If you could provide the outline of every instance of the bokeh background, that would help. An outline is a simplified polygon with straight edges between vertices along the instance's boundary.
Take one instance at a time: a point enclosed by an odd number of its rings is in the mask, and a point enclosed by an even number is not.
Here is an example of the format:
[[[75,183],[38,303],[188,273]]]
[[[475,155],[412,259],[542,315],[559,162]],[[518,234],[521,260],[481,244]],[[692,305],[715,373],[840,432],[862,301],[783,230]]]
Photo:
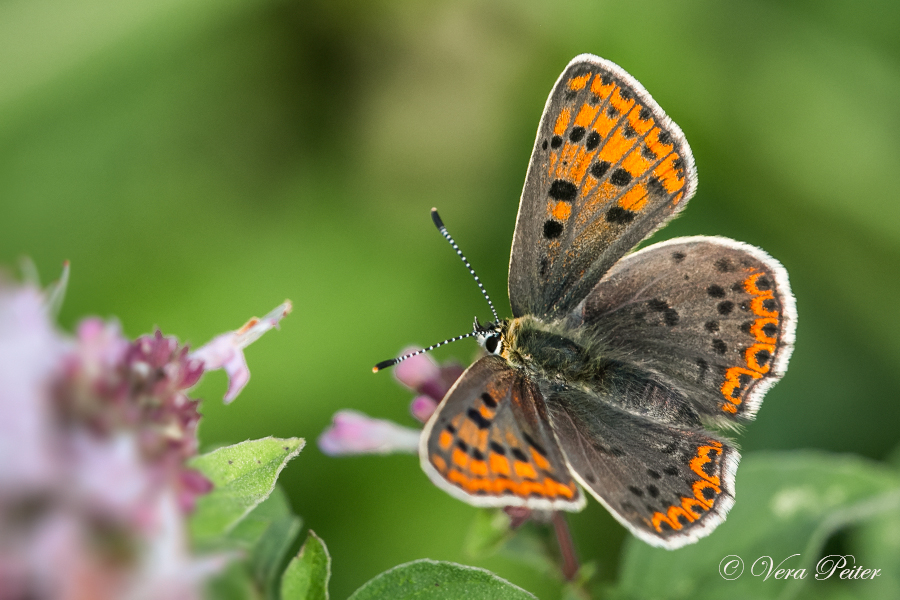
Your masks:
[[[488,318],[488,308],[456,257],[430,223],[429,208],[436,206],[506,316],[506,268],[518,200],[539,117],[549,90],[568,60],[585,51],[616,61],[640,80],[685,132],[696,157],[700,185],[686,212],[652,239],[699,234],[720,234],[761,246],[786,265],[799,305],[797,344],[787,377],[769,393],[758,418],[739,439],[744,450],[818,448],[882,459],[899,443],[900,307],[900,3],[883,1],[600,2],[345,0],[0,0],[0,262],[11,265],[30,255],[46,280],[56,277],[64,259],[72,260],[72,279],[60,323],[69,330],[84,315],[116,316],[131,337],[159,328],[197,345],[290,297],[295,313],[247,352],[253,380],[233,406],[220,404],[226,381],[219,373],[204,380],[202,438],[206,447],[264,436],[304,436],[311,442],[281,477],[294,508],[327,543],[333,558],[332,597],[343,598],[363,582],[392,565],[423,557],[482,565],[545,598],[559,589],[527,568],[502,558],[471,560],[462,550],[475,511],[432,486],[412,456],[328,458],[313,443],[337,409],[349,407],[412,426],[408,392],[370,366],[410,344],[427,344],[468,331],[473,315]],[[624,532],[598,503],[570,519],[583,558],[597,560],[602,578],[613,578]],[[476,344],[468,340],[434,354],[469,362]]]

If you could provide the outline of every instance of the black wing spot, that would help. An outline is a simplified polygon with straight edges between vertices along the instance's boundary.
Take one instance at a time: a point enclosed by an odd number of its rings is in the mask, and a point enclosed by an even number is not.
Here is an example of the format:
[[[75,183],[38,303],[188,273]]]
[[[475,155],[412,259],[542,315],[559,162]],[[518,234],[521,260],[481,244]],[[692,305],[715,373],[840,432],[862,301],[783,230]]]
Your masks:
[[[669,326],[675,326],[679,321],[679,315],[674,308],[669,308],[663,312],[664,323]]]
[[[664,473],[670,476],[674,476],[678,475],[679,471],[676,466],[668,466],[663,469]]]
[[[715,284],[708,286],[707,291],[708,295],[714,298],[721,298],[725,297],[725,290],[720,286]]]
[[[757,352],[755,356],[758,365],[762,366],[768,363],[771,359],[771,355],[768,350],[762,349]]]
[[[753,323],[752,321],[747,321],[743,323],[742,323],[740,327],[740,330],[746,334],[751,334],[751,330]]]
[[[720,258],[715,261],[714,265],[719,272],[730,272],[734,270],[734,266],[732,264],[728,259],[724,258]]]
[[[607,117],[611,119],[616,118],[619,116],[619,112],[615,107],[611,106],[609,106],[606,111],[606,113]]]
[[[770,338],[774,338],[778,331],[777,325],[773,323],[767,323],[762,327],[762,331],[766,336]]]
[[[642,147],[641,152],[642,157],[650,161],[655,161],[658,157],[656,154],[648,145],[644,144]]]
[[[619,94],[621,98],[627,101],[627,100],[631,100],[634,96],[632,92],[628,89],[620,86],[619,90]]]
[[[494,441],[490,441],[489,446],[490,450],[500,455],[505,456],[506,452],[505,448],[500,444]]]
[[[642,107],[639,113],[639,118],[642,120],[648,120],[651,116],[652,114],[649,108],[645,107]]]
[[[723,340],[717,338],[712,340],[712,344],[713,348],[718,354],[723,355],[727,352],[727,346]]]
[[[768,311],[774,311],[777,309],[778,305],[775,299],[770,298],[763,301],[763,307]]]
[[[761,277],[756,280],[756,288],[762,291],[770,290],[772,286],[771,285],[771,281],[766,277]]]
[[[569,139],[573,142],[578,143],[584,136],[586,131],[584,127],[578,126],[572,129],[569,135]]]
[[[623,186],[628,185],[632,181],[633,177],[630,172],[623,168],[618,168],[610,175],[610,182],[617,186]]]
[[[523,435],[527,443],[540,453],[543,456],[547,456],[545,449],[528,434],[523,432]]]
[[[717,306],[717,311],[722,315],[728,315],[732,313],[734,308],[734,303],[730,301],[721,301]]]
[[[557,200],[571,202],[577,197],[577,188],[575,184],[566,180],[558,179],[553,181],[548,192],[549,196]]]
[[[655,176],[650,176],[646,184],[649,194],[654,197],[658,197],[666,195],[667,193],[660,179]]]
[[[548,146],[548,142],[545,138],[545,141],[544,139],[541,145],[542,149],[543,150],[547,150]]]
[[[591,151],[598,147],[601,139],[599,134],[595,131],[593,131],[587,136],[586,147],[587,150]]]
[[[598,161],[591,166],[590,170],[590,174],[598,180],[602,178],[607,172],[610,166],[611,166],[609,162],[605,161]]]
[[[661,478],[661,475],[657,472],[652,469],[647,469],[647,474],[652,478],[657,480]]]
[[[469,450],[469,446],[462,440],[457,440],[457,447],[466,454]]]
[[[652,310],[660,312],[664,311],[670,307],[667,302],[660,299],[655,298],[647,301],[648,307]]]
[[[651,484],[646,488],[648,493],[651,497],[656,498],[659,496],[659,490],[656,486]]]
[[[558,238],[561,234],[563,230],[563,224],[558,221],[552,219],[548,219],[544,224],[543,231],[544,237],[548,239],[554,239]]]
[[[669,444],[663,447],[660,451],[664,454],[671,455],[675,453],[678,447],[678,443],[674,441]]]
[[[638,135],[637,131],[628,122],[622,129],[622,134],[624,138],[628,139],[632,139]]]
[[[719,331],[720,327],[718,321],[713,320],[705,323],[704,327],[707,331],[711,333],[715,333]]]
[[[638,497],[643,497],[644,493],[641,489],[635,486],[628,486],[628,490],[634,495]]]
[[[551,148],[556,149],[557,149],[562,145],[563,141],[561,136],[556,135],[551,138],[551,143],[550,141]]]
[[[711,487],[704,487],[701,492],[703,496],[706,500],[713,500],[716,496],[715,490]]]
[[[512,451],[513,456],[518,460],[524,462],[528,462],[528,457],[518,448],[513,448]]]
[[[660,143],[667,145],[671,144],[672,140],[670,133],[666,131],[662,131],[658,134],[657,138]]]
[[[697,364],[700,371],[699,373],[698,380],[702,380],[704,377],[708,368],[708,364],[705,360],[701,358],[696,360]]]
[[[497,403],[489,393],[485,392],[481,394],[482,402],[487,406],[492,409],[497,407]]]
[[[542,257],[540,261],[540,274],[542,277],[545,276],[549,266],[549,261],[546,257]]]
[[[617,206],[615,206],[608,210],[605,216],[607,221],[611,223],[622,224],[630,223],[635,217],[635,213]]]
[[[472,448],[471,455],[474,459],[482,461],[485,459],[484,455],[476,448]]]
[[[672,255],[673,260],[677,263],[679,263],[685,259],[686,255],[682,252],[674,252]]]

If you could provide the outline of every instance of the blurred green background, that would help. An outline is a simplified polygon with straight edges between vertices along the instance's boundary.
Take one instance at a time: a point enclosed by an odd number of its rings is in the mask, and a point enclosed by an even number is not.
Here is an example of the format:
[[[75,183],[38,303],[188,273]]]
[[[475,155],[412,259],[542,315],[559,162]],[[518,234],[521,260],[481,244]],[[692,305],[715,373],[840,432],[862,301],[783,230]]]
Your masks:
[[[761,246],[786,265],[799,306],[797,342],[789,373],[768,395],[758,418],[739,439],[745,451],[812,447],[882,458],[899,442],[900,406],[896,382],[900,357],[900,208],[897,179],[900,172],[900,3],[885,1],[603,2],[178,0],[0,0],[0,263],[31,255],[45,279],[55,278],[64,259],[72,260],[72,281],[60,321],[69,329],[84,315],[117,316],[131,337],[159,328],[195,345],[267,311],[287,297],[295,302],[294,314],[247,352],[254,378],[234,405],[223,407],[224,375],[208,376],[198,391],[205,400],[201,436],[206,446],[271,435],[305,437],[311,442],[281,477],[295,509],[326,542],[334,558],[333,597],[341,598],[387,567],[425,556],[487,567],[544,598],[558,594],[558,587],[526,568],[501,558],[473,561],[461,549],[474,511],[431,485],[412,456],[332,459],[321,455],[314,442],[336,410],[347,407],[414,426],[407,407],[412,395],[370,367],[409,344],[426,344],[468,331],[473,315],[490,316],[476,287],[429,220],[429,208],[436,206],[506,316],[506,267],[519,196],[541,109],[557,75],[574,55],[590,51],[617,62],[641,81],[685,132],[696,157],[700,186],[687,211],[652,239],[699,234],[724,235]],[[596,502],[570,520],[583,558],[598,560],[602,578],[614,577],[623,530]],[[435,353],[468,362],[476,348],[468,340]]]

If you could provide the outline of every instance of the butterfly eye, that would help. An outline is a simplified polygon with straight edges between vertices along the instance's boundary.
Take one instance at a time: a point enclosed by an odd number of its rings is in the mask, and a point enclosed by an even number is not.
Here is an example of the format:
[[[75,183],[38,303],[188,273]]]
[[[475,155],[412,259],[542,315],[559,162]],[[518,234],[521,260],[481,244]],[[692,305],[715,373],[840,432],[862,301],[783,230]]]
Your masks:
[[[498,334],[494,334],[489,336],[485,339],[484,346],[488,353],[496,355],[500,354],[501,346],[501,336]]]

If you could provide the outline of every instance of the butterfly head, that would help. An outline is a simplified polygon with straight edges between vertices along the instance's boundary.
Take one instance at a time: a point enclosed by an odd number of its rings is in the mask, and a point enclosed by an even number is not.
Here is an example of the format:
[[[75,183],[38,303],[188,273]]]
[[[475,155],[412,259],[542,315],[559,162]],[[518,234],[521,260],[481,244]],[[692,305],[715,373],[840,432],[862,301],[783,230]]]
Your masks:
[[[489,322],[485,324],[481,324],[476,317],[474,324],[474,335],[479,345],[485,349],[489,354],[496,355],[501,355],[505,346],[504,337],[504,332],[506,325],[506,321],[494,322]]]

